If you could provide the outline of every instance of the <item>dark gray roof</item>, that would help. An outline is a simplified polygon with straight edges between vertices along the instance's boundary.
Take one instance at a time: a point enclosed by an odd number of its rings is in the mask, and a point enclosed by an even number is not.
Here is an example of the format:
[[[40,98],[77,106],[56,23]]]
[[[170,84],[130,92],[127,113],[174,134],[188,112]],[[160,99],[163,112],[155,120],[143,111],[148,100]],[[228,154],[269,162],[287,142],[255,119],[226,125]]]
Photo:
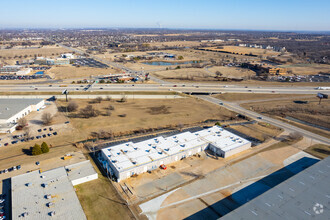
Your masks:
[[[275,219],[329,219],[330,213],[329,209],[330,199],[330,157],[327,158],[302,171],[294,176],[285,181],[231,212],[220,219],[268,219],[266,220]]]
[[[4,120],[8,119],[21,111],[31,105],[35,105],[42,101],[44,99],[0,99],[0,119],[4,119]]]

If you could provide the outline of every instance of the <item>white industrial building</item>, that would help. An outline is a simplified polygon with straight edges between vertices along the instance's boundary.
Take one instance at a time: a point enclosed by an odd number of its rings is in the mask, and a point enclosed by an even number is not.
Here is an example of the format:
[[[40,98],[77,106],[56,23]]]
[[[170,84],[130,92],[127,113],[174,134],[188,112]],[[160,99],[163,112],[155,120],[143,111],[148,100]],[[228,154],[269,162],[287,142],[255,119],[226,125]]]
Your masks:
[[[14,99],[0,98],[0,133],[10,133],[14,131],[16,126],[16,124],[19,119],[24,117],[33,111],[38,111],[43,105],[44,107],[44,99]]]
[[[251,142],[248,141],[218,126],[214,126],[194,133],[186,132],[164,138],[162,136],[136,143],[130,142],[102,149],[99,159],[104,167],[111,175],[116,177],[118,182],[134,175],[149,171],[157,168],[161,165],[165,165],[198,153],[207,149],[222,157],[228,157],[245,150],[251,147]]]
[[[32,69],[33,68],[24,68],[26,69],[22,69],[16,72],[16,75],[26,75],[30,73],[31,73]]]
[[[80,182],[86,182],[97,178],[97,174],[89,160],[79,163],[54,169],[44,172],[35,171],[16,176],[11,178],[12,218],[13,220],[26,219],[40,220],[53,219],[59,219],[82,220],[87,219],[84,213],[73,186]]]

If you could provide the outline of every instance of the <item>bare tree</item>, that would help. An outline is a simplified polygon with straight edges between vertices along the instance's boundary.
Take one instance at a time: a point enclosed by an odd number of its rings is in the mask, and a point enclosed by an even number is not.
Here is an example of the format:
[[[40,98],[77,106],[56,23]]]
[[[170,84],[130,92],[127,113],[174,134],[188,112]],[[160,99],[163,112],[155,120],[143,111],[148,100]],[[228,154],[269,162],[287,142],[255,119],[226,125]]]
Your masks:
[[[32,136],[31,133],[30,129],[27,127],[24,128],[24,133],[23,133],[25,141],[28,141],[31,137]]]
[[[92,105],[87,105],[86,107],[80,110],[80,113],[82,117],[87,118],[91,117],[95,117],[99,115],[99,111],[98,111],[95,109],[94,109]]]
[[[42,121],[44,125],[48,125],[51,124],[51,123],[53,119],[52,115],[49,113],[43,113],[42,117],[41,118]]]
[[[20,125],[23,129],[27,124],[27,120],[24,118],[20,118],[17,122],[19,127]]]
[[[110,110],[106,110],[105,116],[111,116],[112,112]]]
[[[108,110],[114,110],[115,109],[113,105],[109,105],[108,108]]]
[[[70,101],[67,107],[68,112],[73,112],[77,110],[78,108],[78,104],[74,101]]]
[[[120,102],[127,102],[127,96],[123,95],[121,99],[120,98]]]
[[[106,101],[111,101],[112,100],[111,96],[107,96],[106,99]]]
[[[95,100],[97,103],[101,103],[103,99],[100,95],[99,97],[96,97]]]

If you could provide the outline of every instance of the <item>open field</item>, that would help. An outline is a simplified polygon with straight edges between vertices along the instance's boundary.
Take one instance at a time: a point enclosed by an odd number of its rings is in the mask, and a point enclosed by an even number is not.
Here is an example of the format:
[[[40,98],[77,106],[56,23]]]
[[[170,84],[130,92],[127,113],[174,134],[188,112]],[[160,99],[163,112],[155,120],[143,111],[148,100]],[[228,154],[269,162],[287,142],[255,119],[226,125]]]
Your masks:
[[[302,75],[311,75],[318,74],[321,72],[326,73],[330,73],[330,65],[324,64],[294,64],[290,65],[281,65],[277,67],[287,68],[288,71],[292,71],[293,74]]]
[[[263,142],[270,138],[274,137],[280,134],[283,130],[272,125],[265,123],[256,123],[258,124],[253,124],[237,125],[231,126],[229,127],[244,134],[259,140],[259,141]]]
[[[328,145],[320,144],[317,144],[313,145],[306,149],[304,151],[312,155],[321,159],[323,159],[329,156],[330,156],[330,146]]]
[[[265,114],[271,117],[280,117],[284,119],[289,116],[289,117],[320,126],[322,126],[326,128],[330,128],[329,126],[330,116],[330,100],[323,100],[320,106],[318,98],[301,98],[297,97],[296,99],[288,100],[284,100],[273,102],[275,101],[269,101],[249,103],[243,104],[242,106],[248,109],[250,109],[260,113]],[[305,104],[300,101],[308,101]],[[325,133],[330,133],[324,130]]]
[[[93,164],[95,169],[98,173],[98,179],[82,184],[75,186],[77,195],[80,202],[86,215],[88,220],[96,220],[119,219],[134,219],[134,218],[125,204],[120,198],[116,191],[108,179],[101,174],[99,170],[96,166],[94,162],[90,159],[91,163]]]
[[[207,69],[214,74],[218,71],[222,74],[222,77],[233,78],[239,78],[239,79],[244,77],[247,78],[253,76],[257,75],[256,74],[254,71],[247,69],[240,68],[236,67],[218,66],[214,66]]]
[[[49,70],[47,72],[52,78],[59,79],[84,78],[82,77],[88,78],[91,76],[105,75],[118,73],[119,71],[120,70],[109,68],[103,68],[83,67],[77,67],[69,65],[67,66],[55,66],[53,67]]]
[[[10,65],[15,64],[16,60],[33,59],[35,55],[36,56],[41,57],[57,57],[62,53],[70,52],[70,51],[66,49],[61,47],[51,46],[45,46],[41,48],[28,49],[30,48],[24,49],[4,49],[0,50],[0,56],[2,56],[2,58],[0,58],[0,63],[7,63]],[[28,56],[25,59],[24,56]],[[18,57],[22,56],[21,57],[21,58]],[[14,57],[17,56],[16,58]]]
[[[213,95],[213,97],[226,101],[234,102],[235,101],[242,101],[246,102],[250,100],[254,100],[255,101],[259,100],[274,99],[286,99],[304,97],[304,98],[308,97],[312,98],[315,96],[311,95],[291,94],[269,94],[251,93],[222,93],[224,94],[219,94]]]
[[[128,100],[128,102],[121,103],[114,101],[103,101],[97,104],[92,104],[94,108],[100,111],[101,115],[93,118],[81,118],[74,116],[78,113],[69,113],[70,120],[77,131],[76,137],[86,138],[90,136],[91,132],[102,130],[106,131],[110,130],[114,133],[131,131],[135,129],[139,129],[156,128],[160,126],[176,125],[181,124],[191,124],[207,120],[208,119],[223,120],[227,120],[234,116],[235,114],[225,109],[203,101],[192,98],[182,98],[184,99],[158,100]],[[81,109],[87,106],[91,100],[75,100]],[[112,105],[115,109],[111,111],[111,116],[102,116],[106,113],[108,105]],[[66,105],[64,101],[59,100],[57,102],[60,107]]]
[[[215,75],[212,74],[208,72],[204,69],[198,68],[188,68],[186,69],[166,70],[154,72],[150,74],[153,75],[162,79],[167,80],[175,80],[194,81],[215,81]]]
[[[216,51],[224,51],[232,53],[244,54],[248,54],[252,53],[254,55],[271,56],[276,56],[280,54],[280,52],[269,50],[257,48],[244,47],[236,46],[223,46],[223,48],[221,49],[216,48],[218,47],[214,47],[202,48]]]

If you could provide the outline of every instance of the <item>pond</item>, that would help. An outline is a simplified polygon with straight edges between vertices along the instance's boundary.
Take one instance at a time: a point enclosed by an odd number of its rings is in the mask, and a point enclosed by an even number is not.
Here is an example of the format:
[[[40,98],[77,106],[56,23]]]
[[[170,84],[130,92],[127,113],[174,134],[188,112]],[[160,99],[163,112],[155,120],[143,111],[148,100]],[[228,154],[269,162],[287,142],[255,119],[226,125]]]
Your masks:
[[[178,65],[189,64],[194,63],[198,63],[198,61],[194,61],[178,62],[173,62],[157,61],[152,61],[148,62],[143,62],[143,64],[150,65],[163,66]]]

